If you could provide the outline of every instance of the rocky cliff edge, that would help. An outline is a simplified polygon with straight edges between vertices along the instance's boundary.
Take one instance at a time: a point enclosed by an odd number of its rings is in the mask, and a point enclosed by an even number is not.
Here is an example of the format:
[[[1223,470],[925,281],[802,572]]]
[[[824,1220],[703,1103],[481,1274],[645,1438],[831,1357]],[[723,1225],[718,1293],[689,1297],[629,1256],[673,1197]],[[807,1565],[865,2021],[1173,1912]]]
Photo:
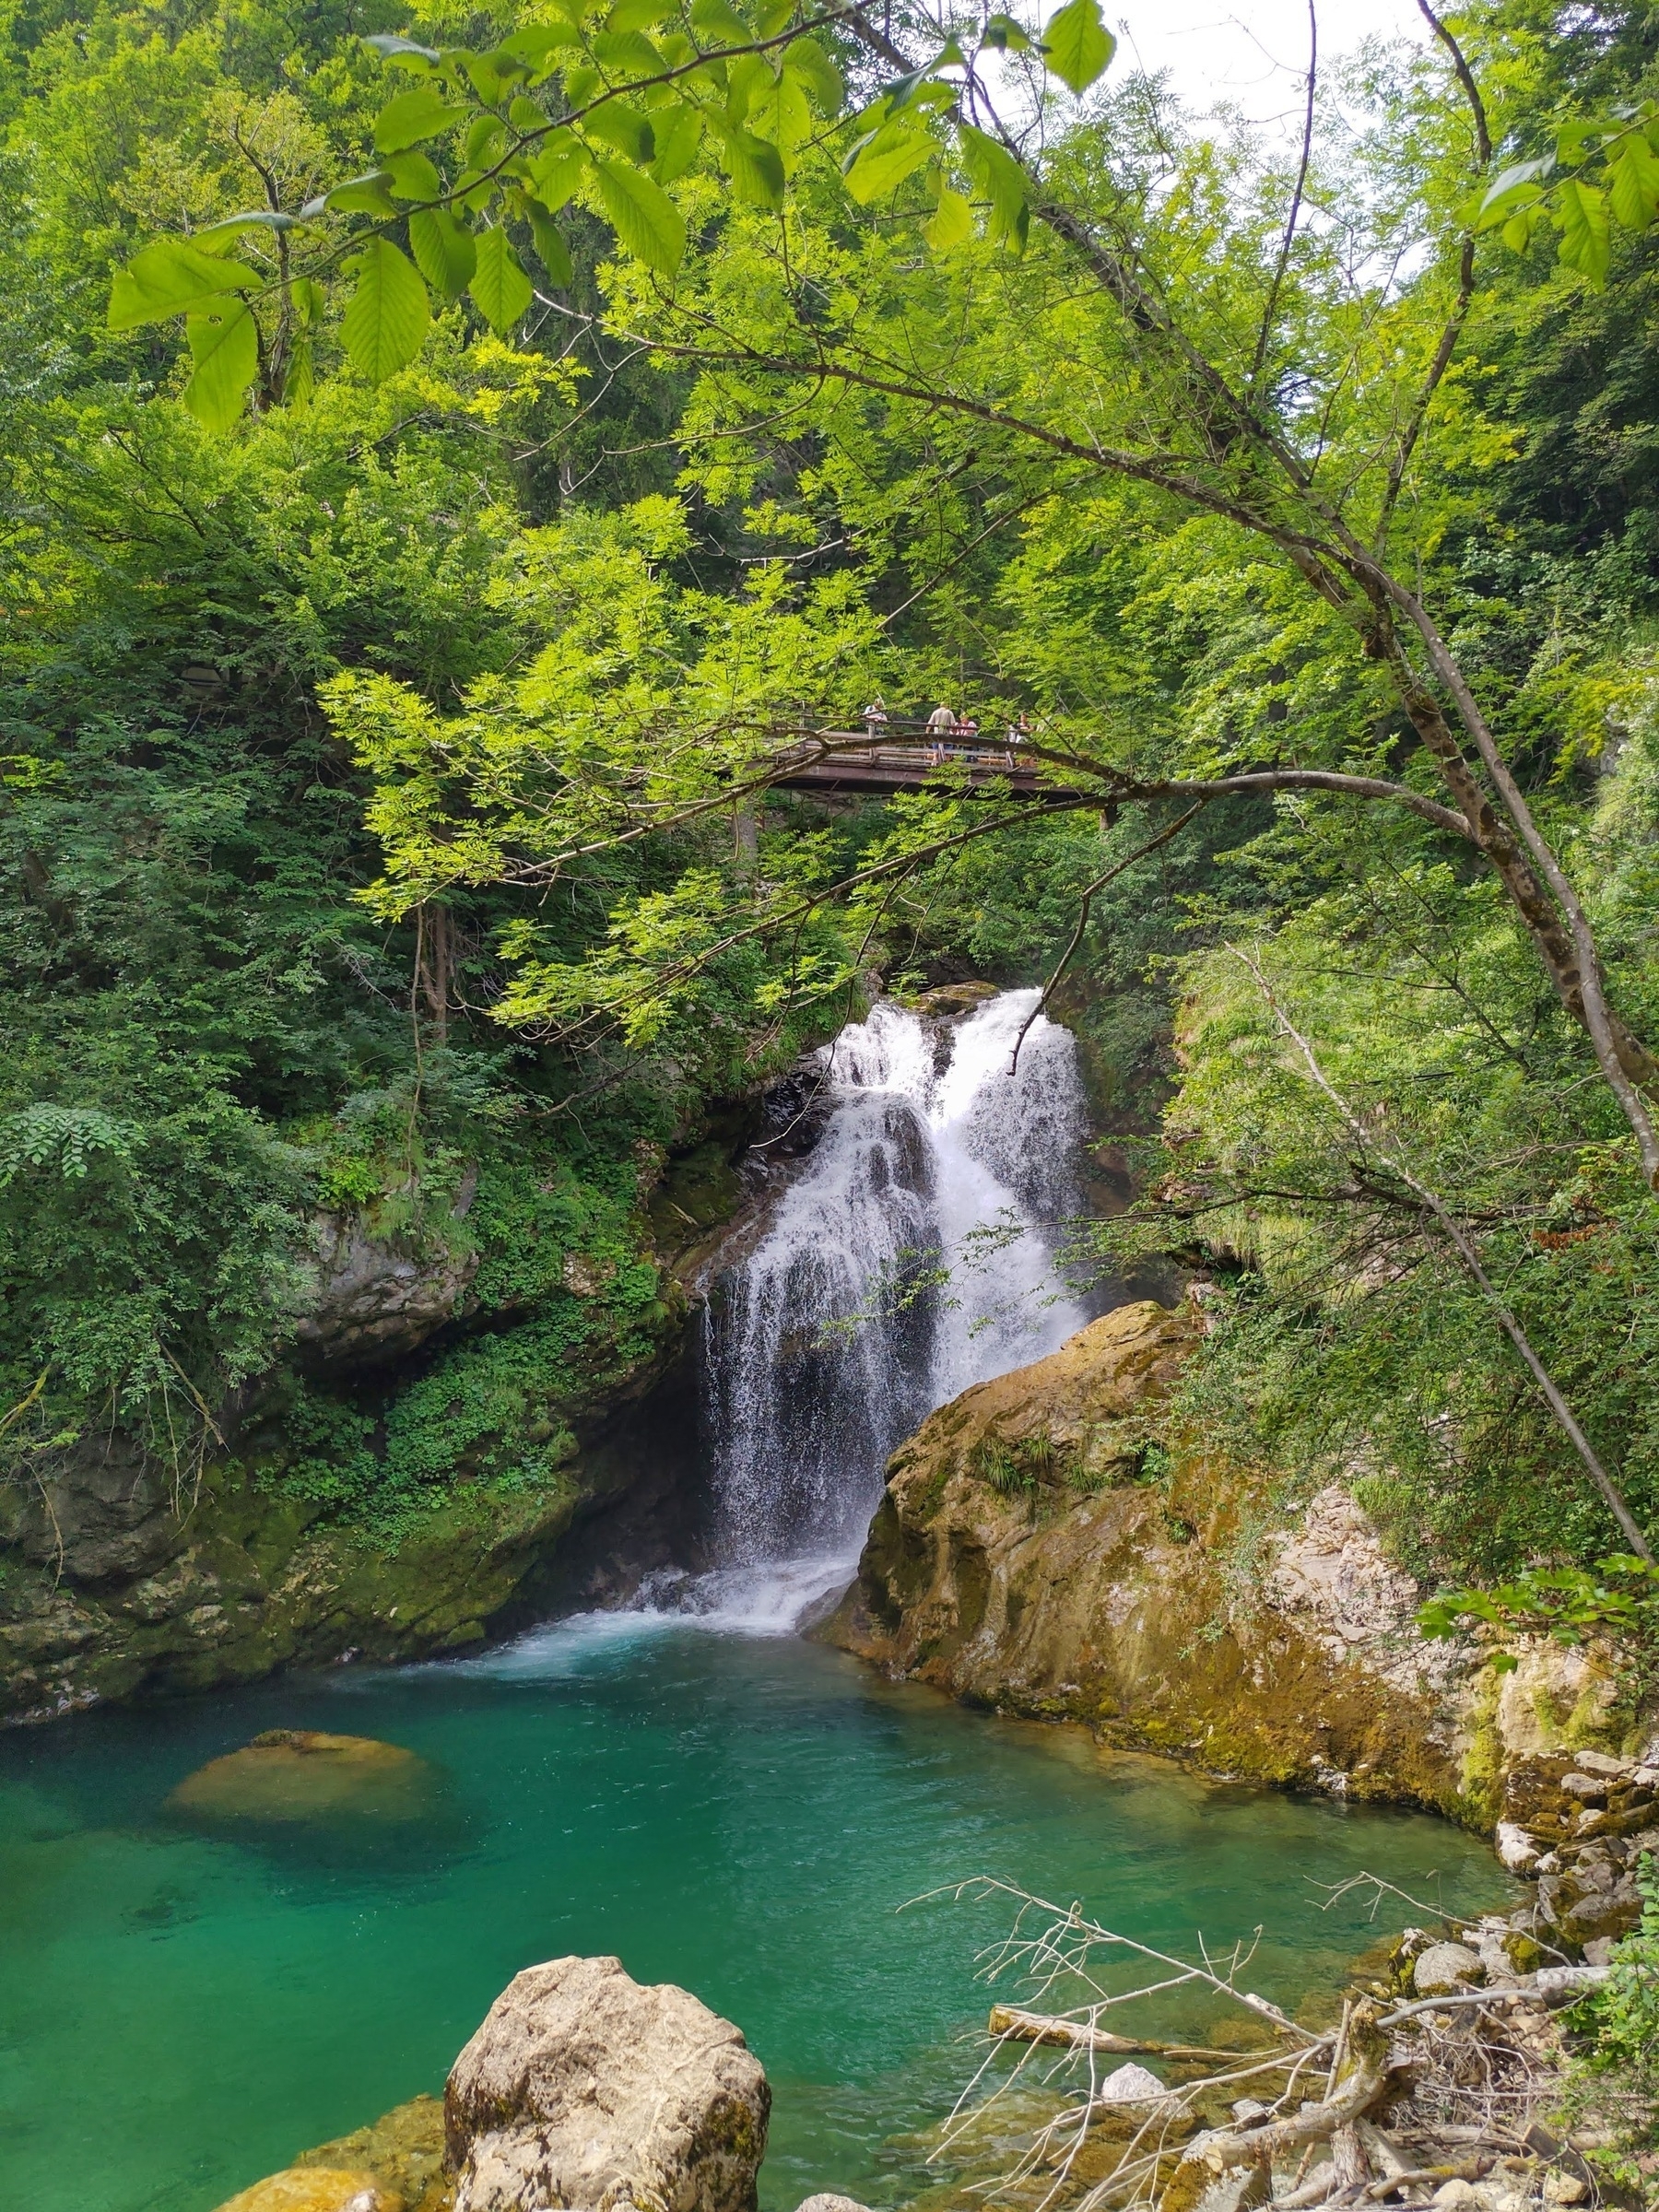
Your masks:
[[[1146,1302],[1123,1307],[1087,1326],[1053,1357],[976,1387],[937,1411],[895,1455],[853,1587],[819,1635],[884,1668],[1009,1714],[1079,1720],[1111,1743],[1179,1754],[1215,1772],[1365,1797],[1415,1801],[1486,1826],[1500,1812],[1503,1779],[1526,1759],[1576,1745],[1634,1750],[1640,1729],[1601,1653],[1545,1644],[1524,1652],[1516,1673],[1498,1676],[1475,1646],[1425,1641],[1413,1618],[1424,1592],[1390,1557],[1356,1499],[1334,1484],[1295,1507],[1277,1502],[1271,1482],[1189,1455],[1164,1432],[1167,1393],[1200,1327],[1194,1314]]]

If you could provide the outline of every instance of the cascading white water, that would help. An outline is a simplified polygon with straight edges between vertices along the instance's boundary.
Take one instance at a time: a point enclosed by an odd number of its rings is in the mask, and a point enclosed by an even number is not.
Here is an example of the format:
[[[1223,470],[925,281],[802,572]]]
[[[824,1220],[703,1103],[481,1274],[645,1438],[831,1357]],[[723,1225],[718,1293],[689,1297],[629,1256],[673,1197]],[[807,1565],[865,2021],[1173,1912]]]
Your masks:
[[[821,1055],[834,1106],[806,1169],[786,1194],[766,1235],[710,1310],[708,1355],[719,1555],[756,1596],[774,1580],[780,1605],[815,1557],[832,1569],[854,1551],[880,1494],[882,1466],[892,1449],[933,1408],[970,1385],[1053,1351],[1088,1318],[1055,1278],[1048,1231],[1074,1210],[1085,1112],[1073,1037],[1040,1015],[1014,1048],[1037,1003],[1035,991],[1001,993],[952,1028],[881,1002]]]

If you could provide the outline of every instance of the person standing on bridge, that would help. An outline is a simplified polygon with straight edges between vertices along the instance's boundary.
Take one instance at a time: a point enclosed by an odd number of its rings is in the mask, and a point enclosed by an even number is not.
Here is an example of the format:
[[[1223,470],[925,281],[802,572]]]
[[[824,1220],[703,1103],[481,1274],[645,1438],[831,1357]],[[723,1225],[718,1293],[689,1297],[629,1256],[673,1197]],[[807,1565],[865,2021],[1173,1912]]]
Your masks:
[[[888,717],[882,696],[878,694],[863,711],[862,716],[867,734],[873,740],[880,737],[888,724]]]
[[[957,716],[948,704],[940,702],[930,714],[925,724],[930,742],[926,757],[930,765],[938,765],[952,756],[953,747],[948,741],[958,727]]]

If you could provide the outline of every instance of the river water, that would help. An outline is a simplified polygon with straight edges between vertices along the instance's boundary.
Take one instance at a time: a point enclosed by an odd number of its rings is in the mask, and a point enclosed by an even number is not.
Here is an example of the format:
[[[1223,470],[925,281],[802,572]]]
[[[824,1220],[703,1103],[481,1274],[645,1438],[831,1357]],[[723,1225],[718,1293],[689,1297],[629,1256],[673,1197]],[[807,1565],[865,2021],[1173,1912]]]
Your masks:
[[[1050,1268],[1051,1231],[1074,1203],[1081,1105],[1070,1038],[1040,1021],[1009,1064],[1032,996],[1006,994],[950,1032],[883,1006],[841,1040],[823,1069],[833,1106],[822,1140],[745,1265],[723,1288],[710,1319],[711,1465],[719,1567],[659,1583],[632,1612],[583,1616],[474,1660],[389,1672],[348,1669],[0,1735],[0,2203],[37,2212],[203,2212],[295,2154],[441,2082],[453,2055],[515,1970],[562,1952],[616,1952],[637,1978],[679,1982],[745,2028],[776,2092],[762,2206],[783,2212],[821,2188],[894,2206],[938,2182],[923,2139],[972,2069],[989,1993],[975,1981],[976,1953],[1006,1926],[1006,1905],[910,1900],[992,1873],[1174,1947],[1263,1936],[1250,1983],[1287,2006],[1334,1982],[1357,1949],[1412,1914],[1394,1899],[1374,1924],[1357,1894],[1327,1908],[1329,1887],[1367,1867],[1432,1906],[1466,1912],[1508,1888],[1483,1846],[1430,1818],[1202,1783],[1159,1762],[1101,1755],[1084,1734],[971,1714],[794,1635],[801,1606],[847,1576],[890,1445],[942,1398],[1061,1343],[1085,1316]],[[166,1802],[193,1770],[275,1725],[383,1737],[426,1760],[431,1791],[416,1820],[324,1819],[203,1831]],[[1197,2035],[1215,2018],[1201,2003],[1161,2024]]]

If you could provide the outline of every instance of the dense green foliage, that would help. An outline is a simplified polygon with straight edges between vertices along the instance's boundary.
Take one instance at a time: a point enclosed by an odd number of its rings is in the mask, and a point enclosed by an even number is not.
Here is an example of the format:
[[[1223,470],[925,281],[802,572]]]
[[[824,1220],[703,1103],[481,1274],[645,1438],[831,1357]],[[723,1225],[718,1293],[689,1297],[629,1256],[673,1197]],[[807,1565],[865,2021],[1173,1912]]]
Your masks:
[[[1191,131],[1145,83],[1098,80],[1111,53],[1092,0],[1073,0],[1038,53],[1008,18],[979,18],[944,46],[900,14],[908,79],[854,20],[711,5],[293,21],[246,0],[157,15],[105,5],[18,15],[5,67],[4,685],[5,1070],[0,1103],[0,1352],[19,1465],[112,1418],[168,1451],[247,1396],[279,1408],[289,1447],[260,1477],[385,1525],[459,1476],[554,1480],[579,1410],[646,1358],[671,1316],[640,1209],[661,1155],[888,978],[1045,980],[1082,1030],[1110,1134],[1139,1143],[1140,1202],[1089,1242],[1096,1259],[1174,1252],[1207,1278],[1214,1327],[1184,1396],[1195,1430],[1299,1487],[1352,1474],[1418,1564],[1476,1579],[1606,1557],[1618,1531],[1496,1314],[1525,1332],[1641,1524],[1659,1523],[1659,1382],[1651,1120],[1659,794],[1648,138],[1656,44],[1649,10],[1481,7],[1456,23],[1485,98],[1477,126],[1441,52],[1370,53],[1316,112],[1307,174],[1275,143]],[[1027,713],[1052,784],[1039,806],[972,791],[960,766],[888,807],[828,813],[768,788],[801,733],[849,728],[875,690],[912,714],[945,695],[991,726]],[[467,1315],[427,1354],[352,1385],[289,1371],[327,1217],[470,1280]],[[1550,143],[1558,168],[1501,185],[1502,248],[1478,213],[1503,164]],[[1586,965],[1620,1027],[1598,1032]]]

